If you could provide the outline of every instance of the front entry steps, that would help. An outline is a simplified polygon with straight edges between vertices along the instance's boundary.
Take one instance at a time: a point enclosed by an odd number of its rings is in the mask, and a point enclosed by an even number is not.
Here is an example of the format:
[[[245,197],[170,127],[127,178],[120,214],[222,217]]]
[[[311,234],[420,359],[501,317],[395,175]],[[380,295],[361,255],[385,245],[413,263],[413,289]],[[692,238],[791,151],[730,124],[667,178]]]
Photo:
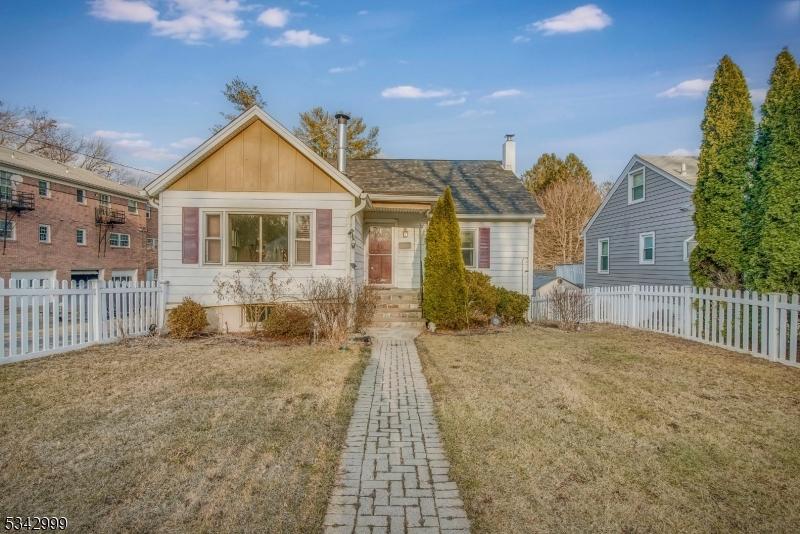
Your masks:
[[[370,326],[374,328],[393,328],[424,329],[425,325],[422,315],[419,290],[413,289],[379,288],[375,288],[377,299],[376,311]]]

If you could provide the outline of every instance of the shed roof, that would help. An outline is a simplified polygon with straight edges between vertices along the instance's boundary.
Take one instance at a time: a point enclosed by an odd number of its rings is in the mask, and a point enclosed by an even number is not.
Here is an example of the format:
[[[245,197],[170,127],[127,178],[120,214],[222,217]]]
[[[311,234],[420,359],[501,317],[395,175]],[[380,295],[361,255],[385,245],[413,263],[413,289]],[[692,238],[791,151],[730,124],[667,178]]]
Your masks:
[[[395,195],[439,196],[449,185],[459,214],[522,215],[541,215],[543,212],[521,181],[513,172],[504,169],[500,161],[494,160],[436,160],[414,159],[349,159],[347,163],[347,176],[367,193]]]

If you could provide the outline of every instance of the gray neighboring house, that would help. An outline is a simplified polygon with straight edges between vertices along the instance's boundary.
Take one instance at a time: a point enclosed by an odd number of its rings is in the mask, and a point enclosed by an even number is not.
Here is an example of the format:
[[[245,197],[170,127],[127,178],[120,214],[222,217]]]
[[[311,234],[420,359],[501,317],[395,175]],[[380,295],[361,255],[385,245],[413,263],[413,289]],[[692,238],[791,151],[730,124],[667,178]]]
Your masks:
[[[697,157],[684,156],[634,155],[619,177],[602,203],[583,229],[585,277],[584,287],[632,285],[691,285],[688,257],[695,243],[694,234],[692,193],[697,179]]]

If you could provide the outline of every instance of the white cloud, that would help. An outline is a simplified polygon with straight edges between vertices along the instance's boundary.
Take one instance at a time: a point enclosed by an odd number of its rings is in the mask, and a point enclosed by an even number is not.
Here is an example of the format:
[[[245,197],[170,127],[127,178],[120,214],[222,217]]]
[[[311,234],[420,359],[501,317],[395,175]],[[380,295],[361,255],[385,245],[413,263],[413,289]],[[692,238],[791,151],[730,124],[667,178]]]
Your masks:
[[[275,7],[271,7],[262,12],[257,19],[258,23],[271,28],[282,28],[287,24],[291,14],[290,11],[282,8]]]
[[[95,17],[107,20],[141,23],[151,23],[158,19],[158,12],[145,2],[136,0],[93,0],[90,5],[90,14]]]
[[[522,35],[517,35],[513,37],[512,42],[516,44],[526,43],[530,41],[530,37],[529,37]]]
[[[362,16],[364,16],[368,14],[370,12],[367,10],[361,10],[357,12],[357,15]]]
[[[177,149],[191,149],[195,148],[202,143],[205,139],[198,137],[186,137],[170,144],[170,147]]]
[[[587,4],[553,17],[537,21],[527,26],[528,31],[537,31],[546,35],[550,35],[566,33],[575,33],[592,30],[601,30],[612,24],[612,18],[604,12],[597,6],[593,4]]]
[[[483,98],[490,99],[497,99],[513,97],[522,95],[522,91],[515,89],[506,89],[502,90],[497,90],[486,96]]]
[[[144,1],[136,0],[91,0],[90,14],[98,18],[119,22],[148,23],[155,35],[177,39],[190,44],[198,44],[213,38],[225,41],[238,41],[250,33],[244,29],[244,22],[237,13],[245,9],[238,0],[172,0],[165,11],[171,18],[165,18],[165,13],[160,12]]]
[[[388,98],[415,99],[439,98],[448,96],[452,94],[452,91],[448,89],[435,89],[424,90],[414,86],[408,85],[402,85],[384,89],[381,93],[381,97]]]
[[[683,81],[676,85],[658,94],[657,97],[675,98],[680,97],[697,98],[703,96],[709,88],[711,84],[711,80],[701,79],[693,79]]]
[[[489,109],[469,109],[459,114],[458,118],[478,118],[493,115],[496,111]]]
[[[126,132],[110,130],[98,130],[93,133],[93,137],[98,137],[112,140],[129,139],[133,139],[142,137],[142,133],[132,132]]]
[[[750,90],[751,98],[754,104],[759,105],[764,102],[767,92],[767,88],[756,88]]]
[[[695,156],[699,155],[699,149],[690,150],[683,148],[678,148],[671,151],[666,155],[671,156],[681,156],[683,157],[688,156]]]
[[[133,156],[144,160],[157,161],[176,161],[180,156],[163,148],[144,148],[140,150],[135,150],[131,152]]]
[[[282,47],[287,46],[291,46],[304,48],[324,44],[330,41],[330,39],[313,33],[309,30],[287,30],[277,39],[268,41],[269,45]]]
[[[328,70],[329,74],[341,74],[346,73],[353,72],[365,66],[366,64],[365,60],[360,60],[359,62],[353,65],[345,66],[341,66],[333,67]]]
[[[781,7],[781,11],[783,16],[792,21],[800,20],[800,0],[792,0],[784,2]]]
[[[456,98],[443,100],[437,103],[438,106],[452,106],[461,105],[466,102],[466,97],[461,97]]]

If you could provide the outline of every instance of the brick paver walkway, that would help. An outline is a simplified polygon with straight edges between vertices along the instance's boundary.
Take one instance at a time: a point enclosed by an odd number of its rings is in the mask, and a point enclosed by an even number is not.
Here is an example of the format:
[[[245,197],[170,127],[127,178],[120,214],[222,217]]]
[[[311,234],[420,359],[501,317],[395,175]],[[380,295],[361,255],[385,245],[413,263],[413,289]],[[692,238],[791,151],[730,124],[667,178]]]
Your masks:
[[[456,484],[448,477],[449,466],[442,448],[431,397],[413,340],[381,337],[375,340],[371,358],[362,380],[357,401],[348,431],[346,447],[342,455],[336,484],[331,497],[324,523],[326,533],[464,533],[470,530]]]

